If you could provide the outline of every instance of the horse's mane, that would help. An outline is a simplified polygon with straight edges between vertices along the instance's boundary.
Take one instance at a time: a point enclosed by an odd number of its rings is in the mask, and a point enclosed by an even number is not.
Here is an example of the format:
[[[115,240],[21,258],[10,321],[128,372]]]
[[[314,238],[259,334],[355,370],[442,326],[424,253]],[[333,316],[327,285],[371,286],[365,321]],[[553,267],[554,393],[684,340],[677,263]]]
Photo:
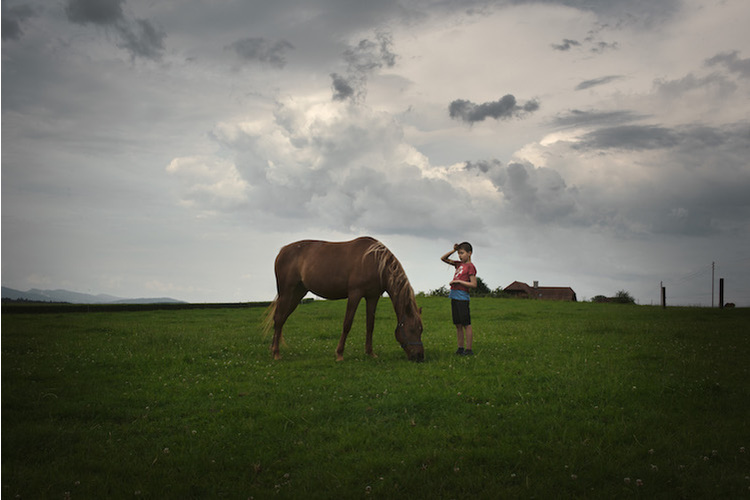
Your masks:
[[[404,270],[401,264],[395,256],[385,245],[376,240],[367,250],[363,255],[363,259],[370,255],[374,257],[378,265],[378,273],[385,282],[385,287],[392,299],[398,302],[405,308],[410,307],[414,313],[417,311],[415,295]]]

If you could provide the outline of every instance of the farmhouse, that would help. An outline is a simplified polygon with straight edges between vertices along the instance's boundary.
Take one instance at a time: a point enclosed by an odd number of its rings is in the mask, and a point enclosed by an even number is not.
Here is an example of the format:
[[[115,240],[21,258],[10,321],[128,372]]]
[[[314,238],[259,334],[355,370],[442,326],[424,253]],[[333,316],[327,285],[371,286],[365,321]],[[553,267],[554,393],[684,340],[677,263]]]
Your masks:
[[[546,300],[573,301],[577,301],[576,294],[572,288],[568,287],[539,287],[538,281],[534,281],[532,286],[522,282],[514,281],[503,290],[514,297],[522,298]]]

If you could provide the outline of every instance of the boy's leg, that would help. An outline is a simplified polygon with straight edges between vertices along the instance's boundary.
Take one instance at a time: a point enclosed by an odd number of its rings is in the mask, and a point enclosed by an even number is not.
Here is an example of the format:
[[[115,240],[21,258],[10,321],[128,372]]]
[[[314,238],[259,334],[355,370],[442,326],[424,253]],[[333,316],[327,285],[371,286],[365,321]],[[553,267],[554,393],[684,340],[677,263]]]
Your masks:
[[[463,349],[465,344],[464,326],[459,324],[456,324],[457,336],[457,345],[459,349]]]
[[[471,325],[468,325],[464,327],[465,331],[465,346],[466,350],[472,350],[473,342],[473,330]]]

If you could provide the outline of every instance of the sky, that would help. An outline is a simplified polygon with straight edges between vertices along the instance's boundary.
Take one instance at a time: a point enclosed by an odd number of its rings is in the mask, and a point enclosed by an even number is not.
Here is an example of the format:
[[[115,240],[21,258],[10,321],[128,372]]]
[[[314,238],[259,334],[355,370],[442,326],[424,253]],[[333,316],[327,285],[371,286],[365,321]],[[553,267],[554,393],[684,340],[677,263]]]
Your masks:
[[[750,4],[745,0],[460,0],[306,1],[188,0],[4,0],[2,4],[2,284],[15,289],[63,289],[128,297],[169,297],[192,302],[271,300],[275,296],[274,258],[283,245],[302,239],[347,240],[367,234],[380,239],[400,259],[416,292],[428,292],[449,283],[453,271],[439,259],[456,242],[471,241],[478,275],[492,290],[518,281],[574,288],[580,301],[625,290],[641,304],[659,304],[661,285],[673,305],[719,305],[719,278],[725,278],[725,300],[750,307]]]

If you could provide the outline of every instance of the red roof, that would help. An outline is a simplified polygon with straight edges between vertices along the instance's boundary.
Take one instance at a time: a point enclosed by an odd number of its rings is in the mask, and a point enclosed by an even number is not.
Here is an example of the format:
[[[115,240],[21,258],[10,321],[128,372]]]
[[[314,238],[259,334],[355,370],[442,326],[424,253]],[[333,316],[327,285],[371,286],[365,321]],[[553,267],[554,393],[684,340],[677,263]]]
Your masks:
[[[577,301],[576,295],[573,289],[569,287],[532,287],[525,283],[517,281],[516,280],[504,289],[505,292],[522,298],[526,298],[546,300]]]

